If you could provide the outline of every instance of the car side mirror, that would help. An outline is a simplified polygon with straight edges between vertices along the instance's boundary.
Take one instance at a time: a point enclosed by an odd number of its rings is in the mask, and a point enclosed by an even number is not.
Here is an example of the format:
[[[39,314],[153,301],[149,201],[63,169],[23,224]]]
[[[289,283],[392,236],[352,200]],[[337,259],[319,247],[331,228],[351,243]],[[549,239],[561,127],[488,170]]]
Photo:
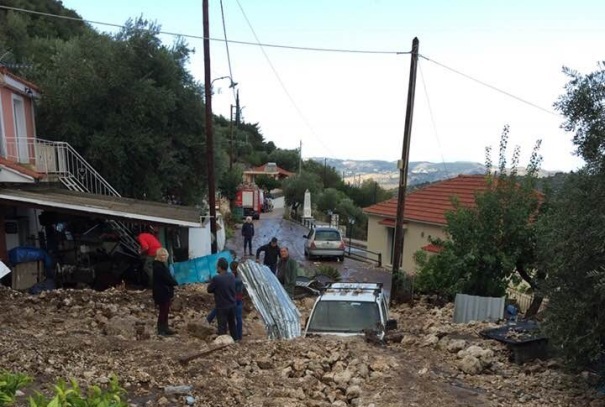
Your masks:
[[[397,328],[397,320],[393,319],[390,319],[386,321],[386,325],[385,327],[386,331],[396,330]]]

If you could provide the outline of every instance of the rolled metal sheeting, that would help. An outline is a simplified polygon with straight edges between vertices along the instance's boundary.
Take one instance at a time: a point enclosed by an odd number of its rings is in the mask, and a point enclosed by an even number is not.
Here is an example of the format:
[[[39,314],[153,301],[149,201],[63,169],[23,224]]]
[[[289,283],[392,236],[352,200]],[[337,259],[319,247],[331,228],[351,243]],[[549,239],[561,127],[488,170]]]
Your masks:
[[[300,313],[277,278],[268,267],[257,263],[252,260],[248,260],[239,264],[238,271],[250,297],[255,307],[260,314],[265,324],[267,334],[270,339],[291,339],[301,336]]]

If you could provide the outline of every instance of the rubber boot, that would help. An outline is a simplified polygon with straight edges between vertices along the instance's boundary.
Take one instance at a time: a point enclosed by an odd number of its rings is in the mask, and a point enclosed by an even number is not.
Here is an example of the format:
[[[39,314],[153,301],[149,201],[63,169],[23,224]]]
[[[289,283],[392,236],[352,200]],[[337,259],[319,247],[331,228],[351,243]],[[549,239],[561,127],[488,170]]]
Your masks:
[[[165,335],[170,336],[176,334],[177,332],[170,329],[167,323],[164,327],[164,331]]]
[[[158,324],[157,327],[157,334],[160,336],[170,336],[175,334],[176,332],[171,330],[168,326],[168,324]]]

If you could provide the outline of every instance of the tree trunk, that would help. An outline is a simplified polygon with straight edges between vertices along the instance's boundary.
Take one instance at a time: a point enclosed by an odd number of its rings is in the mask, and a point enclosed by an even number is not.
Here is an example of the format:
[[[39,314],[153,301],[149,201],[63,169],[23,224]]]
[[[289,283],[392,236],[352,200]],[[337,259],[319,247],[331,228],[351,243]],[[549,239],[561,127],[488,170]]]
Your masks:
[[[526,313],[525,312],[525,317],[526,319],[534,317],[538,312],[543,301],[543,296],[539,295],[536,293],[534,293],[533,299],[531,304]]]
[[[517,264],[517,271],[523,280],[529,284],[533,291],[533,297],[532,302],[530,306],[525,314],[525,318],[531,318],[535,316],[538,312],[543,301],[544,297],[538,293],[538,285],[534,279],[527,273],[523,264]]]

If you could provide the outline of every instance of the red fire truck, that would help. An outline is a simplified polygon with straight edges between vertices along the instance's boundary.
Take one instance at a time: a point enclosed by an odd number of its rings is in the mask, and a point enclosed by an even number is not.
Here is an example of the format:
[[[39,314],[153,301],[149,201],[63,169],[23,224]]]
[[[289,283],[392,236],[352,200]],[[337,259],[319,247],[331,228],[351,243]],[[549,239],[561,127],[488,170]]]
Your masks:
[[[264,200],[264,193],[258,186],[252,185],[243,185],[238,188],[235,201],[235,213],[241,214],[242,217],[250,216],[254,219],[260,219],[260,214],[263,210]]]

